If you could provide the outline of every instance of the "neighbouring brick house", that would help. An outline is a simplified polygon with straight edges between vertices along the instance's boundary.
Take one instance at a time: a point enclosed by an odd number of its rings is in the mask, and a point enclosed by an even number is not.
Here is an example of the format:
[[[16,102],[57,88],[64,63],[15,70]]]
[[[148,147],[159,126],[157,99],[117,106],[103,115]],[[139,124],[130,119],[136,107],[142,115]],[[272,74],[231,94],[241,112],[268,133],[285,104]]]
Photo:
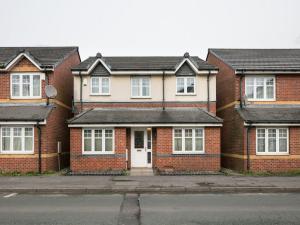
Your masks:
[[[71,67],[80,63],[80,59],[77,47],[0,47],[0,158],[0,172],[36,172],[57,170],[59,166],[63,167],[69,165],[69,131],[66,120],[72,116],[73,76],[71,72]],[[55,87],[57,91],[57,95],[55,99],[48,99],[45,93],[45,88]]]
[[[182,57],[103,57],[98,53],[96,57],[90,57],[72,69],[74,76],[74,109],[77,115],[69,121],[71,140],[71,170],[75,173],[98,172],[110,170],[119,171],[137,167],[154,168],[160,171],[220,171],[220,129],[222,125],[222,120],[215,116],[216,104],[216,78],[217,68],[196,57],[192,57],[187,53]]]
[[[217,115],[224,120],[222,131],[222,166],[238,170],[263,171],[278,172],[291,170],[300,168],[300,49],[210,49],[207,58],[207,62],[218,67],[220,72],[217,75]]]

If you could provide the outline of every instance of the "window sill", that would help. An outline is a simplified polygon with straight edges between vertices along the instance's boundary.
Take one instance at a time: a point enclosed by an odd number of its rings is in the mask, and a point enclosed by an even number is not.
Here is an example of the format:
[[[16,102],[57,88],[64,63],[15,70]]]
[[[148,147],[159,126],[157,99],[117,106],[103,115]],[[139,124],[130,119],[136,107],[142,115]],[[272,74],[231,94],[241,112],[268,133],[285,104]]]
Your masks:
[[[149,96],[147,97],[131,97],[131,99],[151,99],[153,98]]]
[[[174,152],[173,150],[172,155],[203,155],[206,153],[204,152]]]
[[[93,152],[89,153],[83,152],[82,155],[91,156],[95,155],[93,156],[105,155],[113,155],[116,153],[112,152],[104,152],[106,153],[102,152],[98,153]]]
[[[111,94],[90,94],[90,96],[111,96]]]
[[[256,153],[257,156],[288,156],[291,154],[287,153]]]
[[[248,99],[248,101],[255,102],[267,102],[272,101],[272,102],[277,100],[275,99]]]
[[[26,100],[30,99],[31,100],[32,99],[37,100],[38,99],[42,99],[42,97],[40,96],[38,97],[10,97],[10,99],[15,100]]]
[[[0,155],[4,156],[2,155],[34,155],[34,152],[9,152],[1,151],[0,154]]]
[[[194,93],[192,94],[176,94],[176,96],[196,96],[198,94]]]

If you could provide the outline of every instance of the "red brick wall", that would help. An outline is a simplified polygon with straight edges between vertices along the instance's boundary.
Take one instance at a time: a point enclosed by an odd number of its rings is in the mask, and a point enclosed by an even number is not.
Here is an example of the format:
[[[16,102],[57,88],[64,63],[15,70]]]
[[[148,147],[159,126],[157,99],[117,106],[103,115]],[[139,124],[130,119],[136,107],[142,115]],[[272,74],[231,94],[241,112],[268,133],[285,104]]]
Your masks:
[[[77,172],[93,172],[105,170],[121,170],[126,169],[126,157],[125,159],[126,151],[126,128],[115,128],[115,154],[111,155],[82,155],[82,128],[70,128],[71,154],[71,170],[76,173]]]
[[[172,154],[172,128],[157,128],[156,141],[153,147],[155,148],[153,153],[154,157],[154,167],[160,170],[169,169],[178,170],[178,171],[182,170],[197,171],[220,171],[220,128],[205,128],[205,154],[201,155],[188,155],[190,154],[182,155],[176,155]]]

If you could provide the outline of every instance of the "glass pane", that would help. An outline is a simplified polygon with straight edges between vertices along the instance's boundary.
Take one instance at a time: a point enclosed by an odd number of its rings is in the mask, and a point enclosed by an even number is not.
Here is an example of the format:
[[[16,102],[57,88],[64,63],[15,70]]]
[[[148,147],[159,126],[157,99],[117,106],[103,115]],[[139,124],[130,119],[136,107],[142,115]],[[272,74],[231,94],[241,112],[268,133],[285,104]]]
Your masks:
[[[268,129],[268,151],[271,152],[276,152],[276,129]]]
[[[108,94],[109,92],[109,78],[102,78],[102,93],[104,94]]]
[[[251,99],[252,98],[254,98],[254,87],[252,86],[246,86],[246,96]]]
[[[260,137],[257,141],[258,146],[257,147],[257,151],[260,152],[265,152],[265,139],[261,138]]]
[[[93,150],[91,148],[92,146],[91,141],[93,140],[89,139],[86,139],[85,137],[84,142],[84,151],[89,151]]]
[[[30,96],[30,76],[28,75],[24,75],[23,77],[22,75],[23,88],[22,95],[25,96]]]
[[[29,137],[33,136],[33,129],[31,128],[25,128],[25,136],[29,136]]]
[[[252,86],[254,85],[254,78],[247,77],[246,80],[246,85],[249,86],[247,85]]]
[[[15,96],[20,96],[20,76],[18,75],[13,75],[12,78],[12,95]]]
[[[180,138],[175,138],[174,143],[175,147],[174,148],[175,151],[182,151],[182,139]]]
[[[184,78],[177,78],[177,93],[184,93]]]
[[[152,137],[152,133],[151,129],[147,129],[147,149],[151,149],[152,147],[152,140],[150,139],[152,139],[151,135]]]
[[[92,77],[92,93],[96,93],[95,94],[99,93],[99,78],[98,77],[94,77],[93,79]]]
[[[264,90],[263,86],[257,86],[256,89],[256,98],[259,99],[263,99],[264,97]]]
[[[92,135],[92,130],[84,130],[84,137],[91,137]]]
[[[25,137],[25,151],[32,151],[33,149],[33,137]]]
[[[105,142],[105,151],[112,151],[112,139],[109,138],[108,140],[106,137]]]
[[[175,129],[174,134],[175,137],[182,137],[182,130],[180,129]]]
[[[195,129],[195,137],[203,137],[203,129]]]
[[[203,139],[201,138],[196,138],[195,141],[195,150],[198,151],[203,151]]]
[[[33,96],[40,96],[40,76],[38,75],[34,75],[33,78]]]
[[[134,147],[137,148],[144,148],[144,131],[134,131]]]
[[[267,94],[266,92],[267,95],[268,100],[269,99],[273,99],[274,97],[274,87],[270,86],[265,87],[267,88],[266,91],[267,89]]]
[[[266,78],[266,85],[271,86],[275,85],[274,84],[274,78]]]
[[[9,151],[10,149],[10,137],[2,137],[2,150],[5,151]]]
[[[95,151],[102,151],[102,138],[96,138],[95,141]]]
[[[194,93],[194,83],[195,79],[193,78],[187,78],[187,93]]]
[[[113,136],[113,131],[111,130],[105,130],[105,137],[108,137],[112,138]]]
[[[192,138],[185,138],[185,151],[192,151]]]
[[[284,139],[280,138],[279,141],[279,152],[287,152],[287,139]]]
[[[13,150],[16,151],[21,151],[22,149],[22,138],[20,137],[14,137],[13,140]]]

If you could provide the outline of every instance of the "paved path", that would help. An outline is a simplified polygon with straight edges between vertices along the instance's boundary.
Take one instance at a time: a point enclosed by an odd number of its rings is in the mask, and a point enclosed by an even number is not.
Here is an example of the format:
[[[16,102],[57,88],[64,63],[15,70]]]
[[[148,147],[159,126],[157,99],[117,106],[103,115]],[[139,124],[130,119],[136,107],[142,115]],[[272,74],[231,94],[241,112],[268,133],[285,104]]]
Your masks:
[[[210,225],[214,224],[221,225],[298,225],[300,220],[300,194],[289,194],[285,193],[269,194],[255,194],[250,194],[173,194],[169,195],[165,194],[139,194],[85,195],[44,195],[0,194],[0,225],[84,225],[92,225],[96,224],[105,225]]]
[[[119,176],[58,176],[11,177],[0,177],[0,192],[39,193],[78,193],[82,194],[87,193],[124,193],[133,192],[137,193],[162,192],[192,193],[223,192],[300,192],[300,176],[290,177],[261,177],[239,176],[210,175],[188,176],[163,176],[141,177]]]

